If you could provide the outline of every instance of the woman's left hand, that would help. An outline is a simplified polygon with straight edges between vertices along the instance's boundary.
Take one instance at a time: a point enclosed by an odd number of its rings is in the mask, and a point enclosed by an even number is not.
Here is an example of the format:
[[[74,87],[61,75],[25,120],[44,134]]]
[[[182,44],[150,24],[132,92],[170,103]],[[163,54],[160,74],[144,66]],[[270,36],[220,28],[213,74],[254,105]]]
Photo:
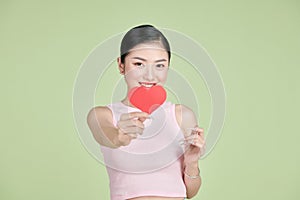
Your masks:
[[[184,162],[187,163],[193,163],[198,162],[198,161],[202,155],[203,156],[205,152],[205,149],[206,145],[204,135],[204,131],[202,128],[196,127],[192,129],[191,134],[185,137],[184,142],[185,140],[185,145]]]

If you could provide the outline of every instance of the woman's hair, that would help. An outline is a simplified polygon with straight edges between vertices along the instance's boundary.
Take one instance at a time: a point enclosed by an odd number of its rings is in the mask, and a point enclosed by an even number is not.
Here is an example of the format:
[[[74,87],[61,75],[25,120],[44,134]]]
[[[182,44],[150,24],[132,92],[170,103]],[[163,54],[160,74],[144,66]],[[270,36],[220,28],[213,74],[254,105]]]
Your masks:
[[[121,55],[121,63],[124,63],[126,57],[131,49],[140,44],[147,43],[155,42],[159,42],[167,52],[169,60],[170,60],[171,56],[170,50],[170,46],[167,40],[163,34],[157,29],[154,26],[150,25],[140,25],[129,30],[122,39],[120,51]]]

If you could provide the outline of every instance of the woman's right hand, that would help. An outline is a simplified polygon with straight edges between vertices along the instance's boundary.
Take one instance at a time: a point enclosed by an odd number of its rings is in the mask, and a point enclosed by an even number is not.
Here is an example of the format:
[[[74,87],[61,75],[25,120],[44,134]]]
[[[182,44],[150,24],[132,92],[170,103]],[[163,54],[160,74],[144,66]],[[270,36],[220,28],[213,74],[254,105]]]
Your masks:
[[[149,114],[148,114],[144,112],[132,112],[130,113],[125,113],[120,116],[120,120],[117,122],[118,134],[118,139],[122,146],[124,146],[129,145],[132,139],[136,139],[139,133],[140,135],[142,134],[144,129],[144,125],[143,123],[148,117],[149,119]]]

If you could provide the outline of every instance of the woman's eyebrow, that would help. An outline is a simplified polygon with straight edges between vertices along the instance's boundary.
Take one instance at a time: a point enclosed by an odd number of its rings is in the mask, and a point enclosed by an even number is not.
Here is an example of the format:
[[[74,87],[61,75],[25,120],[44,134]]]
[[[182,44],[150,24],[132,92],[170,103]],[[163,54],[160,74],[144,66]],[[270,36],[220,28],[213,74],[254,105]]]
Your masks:
[[[131,59],[138,59],[144,61],[148,61],[146,59],[139,57],[134,57]]]
[[[154,61],[156,62],[166,62],[168,60],[164,59],[160,59],[158,60]]]
[[[131,59],[138,59],[144,61],[148,61],[146,59],[139,57],[134,57]],[[165,59],[160,59],[155,61],[156,63],[159,62],[168,61]]]

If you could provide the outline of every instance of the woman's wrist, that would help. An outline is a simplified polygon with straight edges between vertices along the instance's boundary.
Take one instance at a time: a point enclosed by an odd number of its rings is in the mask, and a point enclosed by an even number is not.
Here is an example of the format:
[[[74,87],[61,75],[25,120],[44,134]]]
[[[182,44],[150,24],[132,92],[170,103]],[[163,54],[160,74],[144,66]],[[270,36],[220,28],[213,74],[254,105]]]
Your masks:
[[[195,179],[200,178],[200,172],[199,170],[197,175],[191,175],[184,171],[184,175],[191,179]]]
[[[187,166],[192,167],[198,168],[198,161],[194,161],[190,162],[185,161],[183,162],[185,167]]]
[[[119,137],[119,129],[117,128],[113,128],[110,133],[111,137],[110,143],[111,141],[112,145],[112,148],[120,148],[118,147],[122,146],[122,144]]]
[[[196,162],[191,162],[193,163],[185,163],[184,170],[184,174],[191,178],[195,177],[199,177],[200,175],[200,171],[199,169],[198,162],[194,163]]]

